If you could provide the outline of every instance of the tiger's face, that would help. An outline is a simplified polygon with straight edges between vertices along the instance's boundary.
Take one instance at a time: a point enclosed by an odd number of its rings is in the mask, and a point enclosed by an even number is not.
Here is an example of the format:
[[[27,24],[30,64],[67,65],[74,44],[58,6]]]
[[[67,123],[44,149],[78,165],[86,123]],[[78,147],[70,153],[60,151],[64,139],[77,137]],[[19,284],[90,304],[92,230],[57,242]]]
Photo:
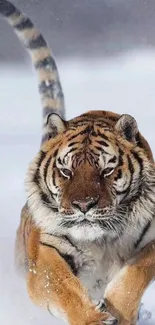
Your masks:
[[[28,184],[29,204],[36,221],[40,226],[51,232],[55,233],[68,234],[77,239],[83,239],[94,240],[105,237],[112,238],[119,237],[132,221],[130,217],[130,211],[133,207],[136,200],[141,195],[142,185],[142,180],[144,183],[145,167],[148,174],[148,160],[146,152],[138,147],[135,139],[137,127],[135,120],[125,125],[123,134],[120,131],[122,121],[115,127],[104,120],[98,119],[85,119],[76,121],[71,121],[68,125],[64,125],[63,132],[58,133],[54,138],[49,140],[43,145],[42,149],[37,157],[30,167],[28,178]]]

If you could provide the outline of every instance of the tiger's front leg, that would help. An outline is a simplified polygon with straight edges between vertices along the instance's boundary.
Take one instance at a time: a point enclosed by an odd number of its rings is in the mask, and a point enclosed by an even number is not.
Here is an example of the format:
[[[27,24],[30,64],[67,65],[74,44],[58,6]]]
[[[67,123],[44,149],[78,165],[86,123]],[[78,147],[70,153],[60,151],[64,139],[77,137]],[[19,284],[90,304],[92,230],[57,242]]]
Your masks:
[[[155,242],[152,242],[145,247],[136,257],[125,266],[109,284],[106,289],[105,294],[105,303],[108,311],[112,312],[115,317],[119,320],[119,324],[124,325],[135,325],[138,317],[138,312],[142,296],[150,283],[155,277]]]
[[[29,269],[27,279],[28,291],[31,298],[35,303],[47,309],[48,311],[65,320],[71,325],[88,325],[113,324],[114,318],[108,312],[101,312],[93,305],[88,296],[87,293],[76,276],[74,276],[69,266],[59,254],[56,249],[44,244],[39,241],[40,236],[38,231],[34,229],[29,236],[28,245]]]

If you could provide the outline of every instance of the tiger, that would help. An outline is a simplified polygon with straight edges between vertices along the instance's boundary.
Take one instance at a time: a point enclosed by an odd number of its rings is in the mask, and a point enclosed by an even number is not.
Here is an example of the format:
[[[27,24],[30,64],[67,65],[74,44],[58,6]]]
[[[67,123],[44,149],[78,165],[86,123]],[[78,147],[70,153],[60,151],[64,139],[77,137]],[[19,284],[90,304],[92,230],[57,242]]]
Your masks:
[[[154,280],[155,274],[155,169],[152,151],[147,141],[140,132],[136,120],[128,114],[118,114],[113,112],[100,110],[90,111],[67,121],[65,117],[65,101],[57,66],[53,56],[44,38],[29,19],[7,0],[0,0],[0,13],[9,23],[28,51],[37,74],[43,114],[43,129],[41,143],[38,152],[28,167],[25,179],[25,184],[27,199],[22,211],[19,226],[17,230],[15,253],[18,266],[23,272],[27,285],[28,294],[33,302],[46,310],[51,314],[62,319],[70,325],[95,325],[108,324],[135,325],[138,318],[138,312],[142,296],[150,283]]]

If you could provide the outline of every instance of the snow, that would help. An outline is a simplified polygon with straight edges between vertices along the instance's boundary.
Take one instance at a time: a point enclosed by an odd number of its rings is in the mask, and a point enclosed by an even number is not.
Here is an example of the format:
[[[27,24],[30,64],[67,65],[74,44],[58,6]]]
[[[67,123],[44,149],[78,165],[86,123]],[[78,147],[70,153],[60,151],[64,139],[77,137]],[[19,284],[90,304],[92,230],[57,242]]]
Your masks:
[[[63,322],[52,317],[51,315],[32,304],[27,295],[25,282],[16,273],[14,267],[14,242],[16,230],[19,222],[20,210],[25,201],[24,182],[23,182],[28,163],[33,158],[39,147],[41,132],[41,109],[36,80],[35,75],[31,68],[4,65],[0,67],[0,103],[1,107],[0,124],[0,135],[1,157],[0,162],[1,200],[0,204],[1,208],[0,229],[1,229],[0,242],[0,324],[11,325],[40,325],[63,324]],[[91,109],[101,109],[112,110],[121,113],[129,113],[137,119],[141,132],[146,136],[155,154],[154,128],[155,122],[155,52],[134,52],[128,53],[124,56],[101,62],[97,61],[68,61],[59,63],[59,68],[62,82],[66,98],[67,117],[72,117]],[[143,301],[146,309],[153,314],[151,320],[145,320],[146,313],[142,309],[140,325],[153,325],[155,321],[155,283],[149,287],[144,296]]]

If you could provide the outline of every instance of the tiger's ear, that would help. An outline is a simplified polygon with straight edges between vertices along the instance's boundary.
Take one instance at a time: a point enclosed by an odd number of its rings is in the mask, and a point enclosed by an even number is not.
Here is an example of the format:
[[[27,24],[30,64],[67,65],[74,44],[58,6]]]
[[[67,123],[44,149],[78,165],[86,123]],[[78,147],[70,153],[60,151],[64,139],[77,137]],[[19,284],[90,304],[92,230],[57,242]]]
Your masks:
[[[135,119],[130,115],[126,114],[122,114],[124,115],[121,115],[115,126],[115,130],[117,130],[122,136],[123,137],[130,142],[136,142],[136,136],[138,133],[139,132],[137,123]]]
[[[58,134],[63,132],[66,128],[67,124],[58,114],[54,113],[51,114],[50,114],[46,117],[46,121],[44,125],[43,132],[42,142],[43,142],[52,138],[56,137]]]

